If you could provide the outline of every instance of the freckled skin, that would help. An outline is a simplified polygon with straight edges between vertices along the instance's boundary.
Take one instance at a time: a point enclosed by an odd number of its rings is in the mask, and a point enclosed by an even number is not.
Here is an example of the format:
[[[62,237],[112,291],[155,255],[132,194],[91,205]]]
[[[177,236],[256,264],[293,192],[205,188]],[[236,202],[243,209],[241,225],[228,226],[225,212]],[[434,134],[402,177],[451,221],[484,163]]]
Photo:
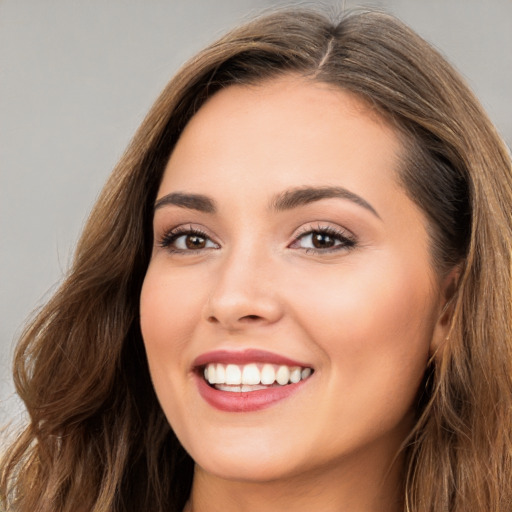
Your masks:
[[[218,510],[203,497],[215,483],[218,509],[231,510],[222,497],[238,490],[248,496],[250,485],[259,489],[256,501],[277,483],[301,482],[303,495],[312,481],[328,502],[316,510],[340,510],[349,503],[352,511],[398,510],[395,494],[400,467],[386,475],[394,456],[412,424],[414,400],[426,366],[431,344],[443,338],[446,326],[438,319],[443,305],[443,292],[430,263],[425,217],[396,182],[397,157],[402,149],[392,129],[350,94],[328,86],[290,77],[252,87],[232,86],[216,94],[190,121],[169,160],[157,197],[177,191],[205,195],[216,201],[217,213],[206,213],[170,205],[158,209],[154,218],[155,246],[141,294],[141,326],[154,385],[163,409],[176,434],[197,463],[194,510]],[[300,392],[264,410],[247,413],[230,413],[214,409],[199,396],[191,371],[193,359],[209,350],[245,348],[263,349],[312,365],[315,373]],[[324,199],[286,211],[275,212],[267,206],[274,195],[298,186],[341,186],[371,203],[378,216],[349,200],[337,198]],[[174,252],[158,244],[167,231],[178,226],[195,226],[212,241],[203,250]],[[326,226],[352,234],[356,246],[329,251],[312,251],[304,232]],[[311,503],[303,497],[294,510]]]

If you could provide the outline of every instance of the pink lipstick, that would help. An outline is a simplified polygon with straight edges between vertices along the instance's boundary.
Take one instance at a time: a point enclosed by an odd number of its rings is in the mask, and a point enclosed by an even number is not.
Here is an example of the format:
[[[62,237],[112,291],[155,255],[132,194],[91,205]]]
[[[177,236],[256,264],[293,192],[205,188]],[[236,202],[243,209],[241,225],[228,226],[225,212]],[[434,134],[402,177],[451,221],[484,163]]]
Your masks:
[[[249,349],[242,351],[220,350],[203,354],[194,360],[193,371],[200,395],[212,406],[220,410],[230,412],[247,412],[260,410],[270,406],[288,397],[301,389],[313,373],[313,367],[307,363],[299,362],[283,356],[262,350]]]

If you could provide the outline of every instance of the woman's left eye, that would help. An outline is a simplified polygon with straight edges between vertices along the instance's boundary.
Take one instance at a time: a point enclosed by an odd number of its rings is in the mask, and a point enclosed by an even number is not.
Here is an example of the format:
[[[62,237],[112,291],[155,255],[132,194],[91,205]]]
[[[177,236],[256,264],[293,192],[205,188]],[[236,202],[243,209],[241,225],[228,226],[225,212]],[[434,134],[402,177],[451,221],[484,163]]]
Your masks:
[[[298,236],[291,246],[293,248],[300,248],[315,252],[327,252],[351,248],[355,246],[356,242],[353,236],[347,233],[329,228],[327,229],[319,229],[311,230]]]

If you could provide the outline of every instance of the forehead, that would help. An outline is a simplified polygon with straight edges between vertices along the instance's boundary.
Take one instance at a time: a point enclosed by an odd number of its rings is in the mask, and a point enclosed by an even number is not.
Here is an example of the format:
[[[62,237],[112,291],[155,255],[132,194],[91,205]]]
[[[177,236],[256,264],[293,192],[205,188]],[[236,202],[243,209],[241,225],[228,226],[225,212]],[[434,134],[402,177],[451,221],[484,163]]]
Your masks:
[[[401,146],[394,130],[364,102],[353,94],[330,85],[296,77],[285,77],[254,86],[231,86],[218,92],[203,105],[185,128],[168,162],[162,186],[179,189],[193,186],[210,190],[221,183],[234,183],[257,190],[260,184],[267,186],[272,183],[277,187],[287,187],[294,183],[298,185],[351,186],[370,191],[375,185],[376,178],[395,181],[395,173]]]

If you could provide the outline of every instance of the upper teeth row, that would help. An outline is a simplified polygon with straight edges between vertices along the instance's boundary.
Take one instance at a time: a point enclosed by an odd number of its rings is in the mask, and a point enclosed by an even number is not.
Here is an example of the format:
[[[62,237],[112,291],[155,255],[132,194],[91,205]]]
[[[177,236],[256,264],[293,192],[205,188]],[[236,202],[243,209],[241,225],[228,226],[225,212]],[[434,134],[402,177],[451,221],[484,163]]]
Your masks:
[[[296,383],[310,376],[312,371],[311,368],[289,367],[285,365],[277,366],[270,364],[264,364],[260,369],[257,364],[253,363],[241,366],[233,364],[210,363],[204,368],[204,377],[210,384],[247,385],[271,385],[276,382],[281,385],[285,385],[289,383]]]

